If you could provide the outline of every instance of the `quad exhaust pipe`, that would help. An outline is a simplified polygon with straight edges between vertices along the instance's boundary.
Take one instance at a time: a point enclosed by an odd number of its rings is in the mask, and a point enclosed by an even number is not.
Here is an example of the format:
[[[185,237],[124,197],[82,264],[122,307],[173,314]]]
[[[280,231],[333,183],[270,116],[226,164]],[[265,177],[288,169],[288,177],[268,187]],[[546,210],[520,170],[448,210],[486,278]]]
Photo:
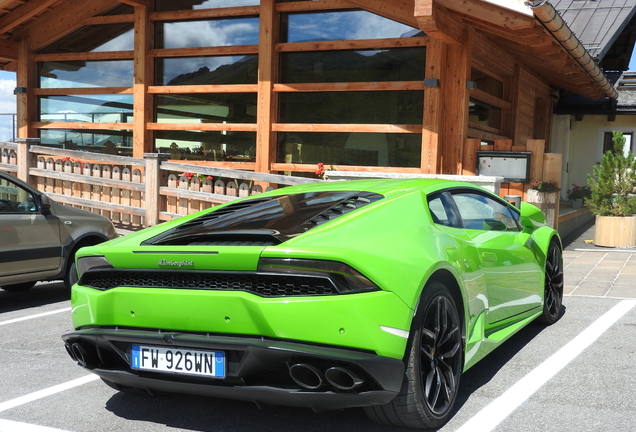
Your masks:
[[[77,362],[80,366],[87,367],[88,364],[93,360],[91,355],[87,352],[85,348],[78,343],[69,344],[65,344],[65,348],[67,352],[73,360]]]
[[[330,367],[325,373],[325,378],[329,384],[338,389],[343,390],[352,390],[357,387],[361,385],[364,381],[355,374],[347,369],[340,367]]]
[[[319,390],[329,386],[339,390],[352,390],[364,383],[364,380],[360,378],[353,372],[345,368],[337,366],[328,368],[324,373],[317,368],[308,364],[301,363],[292,365],[289,369],[290,376],[298,385],[306,389],[313,390]]]

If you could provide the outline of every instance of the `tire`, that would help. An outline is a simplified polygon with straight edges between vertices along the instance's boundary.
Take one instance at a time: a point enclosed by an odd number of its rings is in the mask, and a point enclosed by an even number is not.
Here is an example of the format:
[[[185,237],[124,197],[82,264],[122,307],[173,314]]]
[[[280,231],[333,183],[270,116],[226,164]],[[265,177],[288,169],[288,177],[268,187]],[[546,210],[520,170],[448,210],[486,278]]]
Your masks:
[[[462,323],[455,302],[448,289],[441,282],[431,282],[425,288],[412,326],[406,359],[407,365],[401,391],[389,404],[364,408],[366,413],[373,421],[392,426],[418,428],[438,428],[447,422],[452,413],[459,386],[460,375],[463,367],[464,353]]]
[[[78,282],[77,270],[74,255],[67,267],[66,273],[64,277],[64,283],[68,290],[70,291],[73,285]]]
[[[28,282],[16,284],[2,286],[2,289],[9,292],[21,292],[26,291],[32,288],[36,283],[36,281],[32,281],[34,282]]]
[[[560,319],[562,311],[563,289],[564,285],[563,264],[562,253],[560,248],[556,242],[552,241],[549,246],[546,258],[545,271],[544,293],[543,310],[542,315],[537,318],[538,322],[543,324],[550,325],[555,323]]]

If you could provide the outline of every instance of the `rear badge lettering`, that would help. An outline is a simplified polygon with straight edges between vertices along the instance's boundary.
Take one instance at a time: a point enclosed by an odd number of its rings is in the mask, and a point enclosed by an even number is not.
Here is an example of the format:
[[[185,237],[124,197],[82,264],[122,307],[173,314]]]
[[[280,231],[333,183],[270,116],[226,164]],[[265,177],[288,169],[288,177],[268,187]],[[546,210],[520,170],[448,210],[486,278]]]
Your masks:
[[[163,259],[157,264],[160,266],[169,266],[184,267],[184,266],[193,267],[195,262],[186,260],[182,261],[168,261],[164,259]]]

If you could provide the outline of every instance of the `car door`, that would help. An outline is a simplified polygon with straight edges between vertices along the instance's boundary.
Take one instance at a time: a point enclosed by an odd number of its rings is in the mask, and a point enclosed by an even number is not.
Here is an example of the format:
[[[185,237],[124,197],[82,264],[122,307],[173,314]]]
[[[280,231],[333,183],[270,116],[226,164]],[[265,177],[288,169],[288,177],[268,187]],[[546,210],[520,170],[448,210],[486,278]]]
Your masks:
[[[483,268],[486,282],[488,303],[487,323],[494,324],[541,306],[541,294],[544,282],[544,274],[532,250],[528,247],[529,235],[522,232],[518,222],[519,214],[503,201],[477,190],[468,189],[453,191],[452,197],[460,214],[465,232],[472,240],[479,253]]]
[[[60,266],[62,249],[58,218],[52,215],[45,215],[41,213],[39,198],[36,193],[19,184],[8,177],[0,176],[0,264],[0,277],[13,276],[21,274],[48,271],[55,272]]]

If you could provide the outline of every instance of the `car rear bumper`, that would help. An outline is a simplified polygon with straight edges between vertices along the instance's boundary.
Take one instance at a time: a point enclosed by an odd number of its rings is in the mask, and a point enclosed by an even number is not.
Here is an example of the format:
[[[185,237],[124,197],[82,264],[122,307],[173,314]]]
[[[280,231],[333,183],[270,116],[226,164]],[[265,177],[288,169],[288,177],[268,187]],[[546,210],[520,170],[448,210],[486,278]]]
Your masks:
[[[398,394],[402,384],[404,372],[404,364],[401,360],[379,356],[373,353],[330,346],[318,346],[294,342],[251,337],[242,337],[139,330],[94,328],[77,331],[62,337],[73,358],[82,366],[118,387],[140,388],[155,392],[182,393],[252,401],[258,404],[268,404],[309,407],[317,411],[386,404]],[[225,379],[204,378],[158,372],[133,370],[131,366],[131,345],[140,345],[216,351],[223,351],[227,360],[227,370]],[[325,372],[331,368],[345,371],[358,379],[352,388],[342,388],[341,382],[326,379]],[[310,388],[297,381],[290,372],[293,365],[295,371],[310,365],[310,370],[318,373],[318,383],[312,380]],[[74,344],[82,348],[73,350]]]

